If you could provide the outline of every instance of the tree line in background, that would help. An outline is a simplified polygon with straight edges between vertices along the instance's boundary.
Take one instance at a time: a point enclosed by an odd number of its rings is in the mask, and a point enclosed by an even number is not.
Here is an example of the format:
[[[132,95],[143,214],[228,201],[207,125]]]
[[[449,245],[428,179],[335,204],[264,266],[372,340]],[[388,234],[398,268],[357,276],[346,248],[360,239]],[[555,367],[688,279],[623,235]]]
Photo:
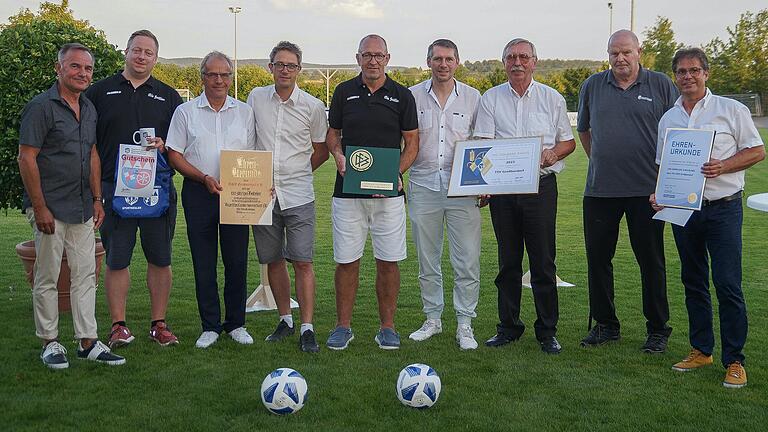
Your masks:
[[[17,165],[19,119],[22,109],[34,96],[50,87],[56,79],[53,66],[58,48],[66,42],[80,42],[93,50],[96,59],[94,81],[112,75],[123,67],[122,53],[106,39],[104,32],[91,26],[87,21],[74,19],[67,0],[60,3],[44,2],[37,13],[24,9],[0,27],[0,209],[20,208],[22,188]],[[764,106],[768,106],[768,15],[767,9],[757,13],[745,12],[734,27],[727,27],[727,41],[716,38],[703,47],[710,57],[711,67],[709,86],[715,93],[761,93]],[[581,83],[591,74],[608,67],[608,63],[585,60],[543,60],[538,61],[535,79],[556,89],[564,96],[570,111],[576,111]],[[642,62],[646,67],[672,75],[671,66],[672,55],[682,45],[676,41],[670,20],[659,15],[655,24],[644,32]],[[456,71],[457,78],[482,92],[507,80],[503,65],[498,59],[463,63]],[[153,72],[156,77],[178,89],[189,89],[192,96],[202,92],[199,66],[179,66],[171,64],[158,64]],[[272,78],[268,71],[258,65],[243,65],[238,68],[238,97],[244,100],[253,87],[272,84]],[[298,81],[300,87],[321,100],[326,101],[326,82],[318,72],[306,71],[301,74]],[[431,71],[420,68],[396,68],[389,73],[392,78],[404,85],[411,86],[429,77]],[[337,84],[355,76],[353,71],[339,71],[330,80],[331,95]]]

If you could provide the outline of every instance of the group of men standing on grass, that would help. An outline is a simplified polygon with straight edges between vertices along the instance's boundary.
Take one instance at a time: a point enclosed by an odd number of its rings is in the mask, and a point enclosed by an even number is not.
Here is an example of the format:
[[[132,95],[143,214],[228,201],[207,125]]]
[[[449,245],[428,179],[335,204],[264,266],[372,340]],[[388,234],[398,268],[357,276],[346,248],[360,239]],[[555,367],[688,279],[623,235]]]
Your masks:
[[[406,258],[406,202],[402,174],[410,169],[406,200],[419,262],[419,283],[426,321],[408,337],[420,342],[442,332],[443,291],[442,249],[446,231],[454,278],[453,297],[457,343],[461,349],[477,349],[472,323],[478,301],[480,281],[481,208],[488,203],[498,247],[498,325],[486,346],[499,347],[521,338],[526,326],[520,319],[523,251],[528,253],[536,317],[534,332],[543,352],[556,355],[563,349],[556,337],[559,314],[556,275],[557,176],[575,145],[562,94],[532,79],[538,58],[534,43],[522,38],[510,40],[501,53],[508,81],[482,94],[453,78],[460,61],[458,47],[448,39],[437,39],[426,49],[431,78],[408,89],[393,81],[385,72],[390,56],[384,38],[370,34],[361,40],[355,57],[362,73],[337,87],[326,119],[323,103],[296,86],[303,55],[297,44],[283,41],[271,50],[269,68],[275,84],[251,90],[246,104],[228,96],[233,76],[232,60],[218,51],[210,52],[201,62],[202,95],[184,104],[172,88],[151,77],[160,44],[149,30],[132,33],[125,51],[125,70],[90,86],[94,61],[91,51],[79,44],[64,44],[56,60],[57,83],[29,103],[22,114],[18,159],[25,188],[24,207],[34,231],[37,250],[33,300],[37,334],[43,341],[42,362],[52,368],[67,368],[66,349],[59,343],[55,284],[62,250],[66,250],[72,272],[73,317],[79,357],[112,364],[126,362],[110,350],[135,339],[125,320],[130,263],[138,228],[147,262],[147,281],[151,302],[150,338],[164,346],[179,343],[164,321],[171,287],[171,245],[175,227],[176,192],[171,182],[168,213],[154,218],[122,218],[112,210],[117,150],[138,128],[153,127],[156,135],[148,140],[184,178],[182,196],[202,330],[195,346],[207,349],[225,332],[240,345],[254,343],[244,324],[249,233],[248,226],[219,224],[220,150],[267,150],[273,152],[273,225],[252,227],[259,262],[266,265],[280,318],[268,341],[283,341],[298,327],[301,351],[319,351],[313,324],[315,281],[313,266],[315,227],[314,170],[332,156],[338,169],[331,210],[337,321],[325,344],[332,350],[344,350],[354,338],[351,322],[364,246],[370,233],[376,266],[375,288],[381,325],[374,339],[381,349],[398,349],[401,341],[393,323],[400,283],[398,263]],[[703,206],[685,226],[672,227],[681,259],[692,352],[672,368],[685,372],[712,363],[714,341],[709,284],[709,264],[720,306],[722,361],[727,370],[723,385],[736,388],[746,384],[743,349],[748,328],[741,284],[741,200],[745,169],[765,158],[764,146],[744,106],[710,93],[705,84],[710,72],[706,55],[696,47],[678,50],[672,63],[678,88],[665,75],[641,68],[639,40],[631,31],[620,30],[607,41],[611,69],[589,77],[581,87],[577,130],[589,163],[583,206],[591,317],[597,322],[580,345],[596,346],[620,339],[620,324],[615,311],[612,264],[621,219],[626,215],[631,245],[640,268],[647,336],[643,352],[664,353],[670,333],[662,223],[652,218],[658,207],[653,194],[666,129],[673,126],[716,130],[712,159],[700,168],[707,179]],[[525,137],[542,136],[539,190],[536,194],[448,198],[447,193],[456,143],[463,140]],[[347,146],[387,147],[400,150],[398,196],[356,195],[343,192]],[[99,228],[108,258],[105,285],[112,324],[107,346],[96,336],[93,230]],[[291,282],[286,262],[293,265],[301,322],[294,323],[290,307]],[[216,271],[219,245],[224,266],[224,317],[222,321]]]

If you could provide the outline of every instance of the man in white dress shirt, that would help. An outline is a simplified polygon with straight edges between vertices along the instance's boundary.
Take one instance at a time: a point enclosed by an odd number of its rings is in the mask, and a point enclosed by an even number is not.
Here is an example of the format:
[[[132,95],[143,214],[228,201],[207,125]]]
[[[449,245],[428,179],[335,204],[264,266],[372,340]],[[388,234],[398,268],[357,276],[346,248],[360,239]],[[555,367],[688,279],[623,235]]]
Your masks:
[[[313,258],[315,231],[315,210],[312,172],[329,158],[325,140],[327,121],[323,103],[298,87],[295,82],[301,69],[302,52],[298,46],[283,40],[271,50],[269,67],[274,79],[274,85],[255,88],[250,93],[247,101],[254,111],[257,134],[257,149],[273,151],[273,167],[275,199],[272,226],[253,226],[253,232],[260,263],[267,264],[268,276],[280,317],[277,327],[265,340],[275,342],[294,334],[294,325],[290,305],[291,286],[286,261],[290,261],[294,267],[296,291],[300,310],[301,324],[299,342],[300,349],[305,352],[319,352],[313,325],[313,317],[315,297],[315,277],[313,267]]]
[[[747,335],[747,311],[741,284],[742,267],[741,262],[742,251],[741,232],[743,216],[742,199],[745,170],[765,158],[765,147],[746,106],[736,101],[712,94],[705,84],[710,74],[707,55],[700,48],[688,48],[677,51],[672,64],[676,82],[681,94],[671,109],[665,113],[659,122],[656,163],[660,164],[667,128],[688,128],[712,130],[716,132],[710,160],[700,168],[706,180],[701,211],[694,211],[685,226],[671,225],[681,262],[681,277],[685,290],[685,299],[689,322],[689,336],[691,351],[687,357],[673,366],[674,370],[684,372],[711,365],[715,342],[714,336],[712,303],[709,288],[710,273],[718,300],[721,344],[721,363],[727,370],[723,383],[727,388],[739,388],[747,385],[747,377],[743,365],[745,361],[743,350]],[[657,211],[655,195],[651,195],[651,203]]]
[[[244,327],[245,313],[248,245],[249,234],[247,225],[219,224],[220,160],[220,150],[255,150],[255,132],[253,114],[250,107],[228,95],[233,73],[232,61],[225,54],[215,51],[207,54],[200,65],[204,91],[200,96],[179,106],[172,118],[166,142],[170,164],[184,176],[182,199],[195,278],[196,294],[203,332],[195,344],[199,348],[207,348],[216,342],[221,332],[226,332],[239,344],[252,344],[253,340]],[[222,324],[217,279],[218,246],[220,242],[225,274],[224,285],[225,318]]]
[[[442,271],[441,267],[444,225],[448,233],[450,259],[454,272],[453,302],[458,324],[455,338],[461,349],[477,349],[477,343],[474,337],[471,322],[478,302],[480,270],[481,217],[475,197],[447,198],[456,141],[468,140],[471,135],[480,98],[480,92],[454,79],[454,72],[460,63],[458,49],[454,42],[446,39],[438,39],[428,46],[427,63],[432,72],[431,78],[410,88],[416,101],[419,126],[419,151],[410,172],[408,192],[408,207],[419,263],[419,282],[426,321],[419,329],[410,334],[409,338],[420,342],[442,332],[441,317],[444,307]]]
[[[555,258],[555,229],[558,194],[556,176],[564,167],[562,160],[575,150],[575,142],[567,115],[565,99],[555,90],[532,79],[537,61],[535,46],[528,40],[518,38],[510,41],[504,48],[502,58],[509,81],[490,89],[482,96],[473,135],[482,138],[504,138],[542,136],[542,145],[539,190],[537,194],[523,195],[495,195],[490,198],[491,217],[498,245],[499,272],[495,281],[498,291],[499,322],[496,334],[484,343],[488,346],[498,347],[519,339],[526,327],[520,318],[520,306],[523,251],[527,251],[530,266],[532,290],[537,318],[534,324],[535,334],[544,353],[558,354],[562,348],[555,337],[559,318]]]

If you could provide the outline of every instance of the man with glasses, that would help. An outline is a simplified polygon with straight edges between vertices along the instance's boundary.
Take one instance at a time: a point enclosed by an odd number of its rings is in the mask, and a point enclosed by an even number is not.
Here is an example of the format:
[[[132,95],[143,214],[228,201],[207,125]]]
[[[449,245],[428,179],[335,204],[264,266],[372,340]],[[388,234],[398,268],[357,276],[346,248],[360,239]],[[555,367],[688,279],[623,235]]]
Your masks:
[[[410,88],[416,101],[419,124],[419,151],[410,171],[408,191],[408,207],[419,263],[419,282],[426,321],[419,329],[410,334],[409,339],[422,341],[442,332],[441,317],[444,307],[441,263],[442,259],[444,224],[448,232],[450,259],[454,272],[453,302],[457,320],[456,340],[461,349],[477,349],[471,323],[478,302],[480,283],[480,265],[481,219],[476,197],[447,197],[456,141],[467,140],[471,135],[480,98],[480,92],[454,79],[454,73],[460,63],[457,45],[450,40],[438,39],[428,46],[427,63],[432,73],[429,79]]]
[[[542,145],[539,190],[535,195],[498,195],[490,197],[490,211],[498,246],[499,272],[495,280],[498,291],[499,322],[496,334],[485,342],[486,346],[499,347],[520,339],[526,327],[520,318],[520,305],[522,286],[522,264],[524,248],[528,254],[533,295],[537,319],[534,324],[535,334],[542,351],[548,354],[560,354],[561,346],[555,337],[559,315],[555,258],[556,254],[555,233],[558,194],[556,176],[564,167],[562,160],[575,150],[575,142],[567,115],[565,99],[555,90],[532,79],[538,58],[534,44],[525,39],[515,38],[504,47],[502,58],[509,81],[487,91],[482,97],[477,116],[474,135],[481,138],[504,138],[542,136]]]
[[[664,353],[671,330],[667,323],[669,319],[663,237],[664,223],[651,218],[654,214],[647,197],[654,191],[657,173],[655,158],[658,120],[673,105],[678,93],[671,80],[664,74],[648,70],[639,65],[641,50],[636,34],[627,30],[619,30],[608,39],[608,52],[611,69],[593,75],[584,82],[580,91],[577,128],[582,145],[589,159],[589,163],[583,202],[583,221],[588,270],[590,313],[597,323],[581,342],[581,347],[594,347],[620,339],[620,324],[615,310],[613,263],[621,219],[625,214],[631,246],[640,269],[643,305],[647,335],[642,351],[648,353]]]
[[[275,331],[265,339],[271,342],[281,341],[295,332],[290,305],[291,285],[286,260],[292,262],[301,321],[299,340],[299,348],[305,352],[319,352],[313,325],[313,317],[315,298],[315,277],[313,267],[315,228],[315,197],[313,187],[313,171],[329,158],[325,140],[327,125],[324,103],[297,87],[296,81],[301,68],[302,52],[298,45],[283,40],[271,50],[269,67],[274,79],[274,85],[255,88],[250,93],[247,102],[254,110],[257,139],[256,149],[272,151],[275,200],[272,217],[273,223],[269,226],[252,226],[259,262],[267,265],[268,276],[280,317]]]
[[[394,317],[400,284],[398,261],[406,259],[406,220],[401,176],[398,186],[399,196],[389,198],[343,193],[343,177],[346,172],[345,150],[347,146],[362,146],[394,148],[400,150],[399,171],[401,175],[411,166],[418,152],[418,122],[414,97],[408,89],[396,83],[386,75],[385,69],[390,57],[385,39],[378,35],[367,35],[360,41],[356,59],[362,71],[357,77],[342,83],[336,88],[330,108],[329,119],[330,126],[326,139],[329,149],[335,160],[338,169],[331,211],[334,245],[334,258],[337,263],[335,278],[337,322],[327,341],[329,349],[344,350],[354,337],[351,327],[352,311],[359,283],[359,267],[368,234],[370,231],[376,263],[376,293],[379,307],[380,329],[374,339],[381,349],[399,349],[400,339],[394,328]]]
[[[125,69],[110,77],[101,80],[89,88],[86,94],[94,104],[99,114],[97,126],[97,147],[101,161],[103,199],[105,204],[105,219],[100,231],[106,254],[105,286],[108,305],[113,324],[109,338],[109,347],[118,347],[132,342],[135,338],[126,323],[126,305],[130,282],[129,268],[136,240],[136,231],[140,231],[142,248],[147,261],[146,282],[150,295],[151,319],[149,337],[162,346],[178,344],[177,338],[165,323],[168,302],[172,285],[171,250],[175,226],[177,194],[171,181],[169,195],[169,208],[164,215],[152,218],[121,218],[111,207],[115,184],[115,166],[120,144],[133,142],[134,132],[141,128],[154,128],[156,137],[147,139],[160,153],[165,152],[164,142],[173,113],[183,100],[174,89],[151,76],[152,69],[157,62],[159,45],[156,36],[148,30],[139,30],[130,35],[125,52]]]
[[[685,300],[689,319],[691,351],[687,357],[673,366],[674,370],[684,372],[711,365],[714,346],[713,313],[709,285],[710,265],[712,278],[718,300],[721,344],[721,361],[727,370],[723,383],[726,388],[740,388],[747,384],[743,350],[747,335],[747,312],[741,282],[742,267],[741,262],[742,251],[741,236],[743,216],[742,201],[745,170],[765,158],[765,146],[751,118],[749,110],[739,102],[713,94],[706,86],[709,75],[709,64],[705,52],[697,47],[678,50],[673,59],[672,66],[681,96],[659,122],[656,163],[660,164],[667,128],[686,128],[715,130],[715,138],[710,159],[700,169],[706,180],[701,211],[694,211],[684,227],[673,224],[672,228],[681,262],[681,277],[685,290]],[[655,195],[651,195],[651,202],[656,210],[660,210],[655,201]]]
[[[202,332],[196,343],[197,348],[207,348],[216,342],[223,330],[238,344],[252,344],[253,340],[244,327],[245,318],[249,229],[247,225],[220,224],[220,150],[255,150],[255,133],[253,113],[248,105],[227,95],[232,84],[233,68],[232,61],[223,53],[214,51],[204,56],[200,70],[203,83],[203,94],[179,106],[173,115],[166,142],[170,164],[184,176],[182,199],[195,279],[195,290],[201,322]],[[224,290],[225,318],[222,324],[217,276],[218,248],[220,243],[224,270]]]

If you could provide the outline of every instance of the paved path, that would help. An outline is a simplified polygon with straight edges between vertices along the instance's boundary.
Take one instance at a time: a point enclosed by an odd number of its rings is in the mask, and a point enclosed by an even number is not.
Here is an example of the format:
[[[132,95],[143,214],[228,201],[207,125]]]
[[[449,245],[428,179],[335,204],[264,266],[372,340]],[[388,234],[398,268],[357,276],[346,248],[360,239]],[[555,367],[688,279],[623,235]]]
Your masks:
[[[753,121],[757,128],[768,128],[768,117],[753,117]]]

